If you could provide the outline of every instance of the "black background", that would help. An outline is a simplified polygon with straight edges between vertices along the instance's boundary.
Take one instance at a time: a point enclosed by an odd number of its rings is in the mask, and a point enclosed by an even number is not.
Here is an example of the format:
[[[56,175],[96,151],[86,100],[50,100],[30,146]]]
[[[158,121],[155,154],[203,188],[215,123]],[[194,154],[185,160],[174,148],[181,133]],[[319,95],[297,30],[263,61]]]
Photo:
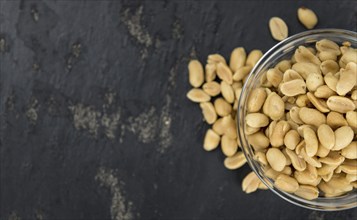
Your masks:
[[[305,6],[313,9],[319,17],[317,28],[338,28],[356,31],[356,1],[163,1],[116,1],[48,0],[36,1],[0,0],[0,7],[0,99],[1,128],[0,139],[1,186],[0,220],[55,219],[252,219],[357,219],[357,209],[338,212],[318,212],[297,207],[281,199],[269,191],[261,191],[247,195],[241,191],[241,181],[249,171],[248,165],[237,171],[227,171],[223,165],[224,155],[218,150],[208,153],[202,149],[202,139],[207,127],[203,121],[199,107],[187,100],[186,93],[190,88],[187,75],[187,63],[190,58],[197,58],[204,63],[208,54],[219,53],[228,58],[232,49],[242,45],[249,51],[256,48],[266,51],[276,43],[271,37],[268,28],[268,19],[273,16],[279,16],[287,22],[290,35],[306,30],[298,22],[296,14],[298,6]]]

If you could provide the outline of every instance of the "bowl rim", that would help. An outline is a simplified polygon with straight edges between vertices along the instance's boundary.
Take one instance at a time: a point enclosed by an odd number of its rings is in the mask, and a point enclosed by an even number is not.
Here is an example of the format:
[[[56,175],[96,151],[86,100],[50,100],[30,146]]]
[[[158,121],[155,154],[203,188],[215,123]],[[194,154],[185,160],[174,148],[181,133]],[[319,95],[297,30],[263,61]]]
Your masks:
[[[258,171],[257,167],[256,162],[251,159],[249,153],[245,147],[243,147],[246,143],[249,150],[252,151],[252,149],[249,145],[248,142],[244,136],[244,126],[241,128],[240,124],[242,119],[241,118],[241,114],[245,114],[242,109],[244,106],[243,100],[247,99],[247,87],[249,83],[245,83],[242,88],[242,92],[239,98],[236,123],[237,123],[237,133],[242,150],[246,158],[249,165],[253,171],[266,186],[275,194],[287,201],[295,205],[305,208],[321,211],[338,211],[355,208],[357,207],[357,194],[352,198],[356,198],[356,202],[349,206],[339,206],[337,205],[329,207],[324,206],[313,200],[307,200],[289,193],[287,193],[274,187],[272,182]],[[279,49],[288,43],[290,43],[302,38],[306,38],[310,36],[318,35],[331,34],[338,34],[349,35],[357,41],[357,32],[341,29],[327,28],[325,29],[320,29],[310,30],[298,33],[289,37],[278,43],[268,50],[261,58],[256,64],[249,74],[246,82],[252,81],[257,72],[261,70],[264,66],[270,59]],[[245,143],[242,143],[244,139]],[[265,181],[268,180],[269,182]]]

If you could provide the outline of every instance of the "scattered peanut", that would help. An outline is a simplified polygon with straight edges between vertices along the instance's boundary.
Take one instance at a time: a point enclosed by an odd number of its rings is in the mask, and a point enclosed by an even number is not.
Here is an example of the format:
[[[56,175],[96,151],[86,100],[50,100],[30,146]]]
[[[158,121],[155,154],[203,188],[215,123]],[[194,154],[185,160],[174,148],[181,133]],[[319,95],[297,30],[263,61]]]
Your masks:
[[[298,18],[301,23],[308,29],[310,29],[314,28],[318,21],[318,19],[316,15],[312,10],[305,7],[300,7],[298,10]]]
[[[274,39],[278,41],[284,40],[288,35],[288,28],[286,24],[281,18],[277,17],[272,17],[269,22],[269,26],[271,34]]]
[[[193,88],[187,94],[187,98],[194,102],[199,103],[205,121],[212,126],[206,133],[203,143],[204,150],[211,151],[221,145],[221,150],[225,156],[224,165],[227,169],[234,170],[239,168],[247,162],[243,153],[238,147],[241,143],[237,131],[236,121],[238,116],[236,110],[241,107],[239,100],[242,92],[242,97],[248,97],[246,108],[244,131],[248,142],[254,150],[254,159],[261,164],[266,176],[274,180],[275,187],[286,192],[291,193],[308,200],[313,200],[320,196],[331,197],[338,196],[348,192],[357,187],[357,51],[350,42],[344,42],[342,47],[329,39],[323,39],[316,42],[315,47],[310,45],[297,47],[291,59],[282,60],[262,74],[255,88],[251,89],[248,96],[244,96],[243,84],[247,79],[250,72],[264,54],[259,50],[253,50],[248,55],[243,47],[235,48],[231,53],[229,62],[222,56],[218,54],[209,55],[205,67],[197,60],[191,60],[188,65],[188,76],[189,82]],[[277,17],[273,17],[269,22],[269,28],[274,39],[279,41],[285,39],[288,35],[288,28],[284,21]],[[260,189],[268,189],[252,171],[243,179],[242,188],[247,194]],[[306,28],[311,29],[317,24],[317,15],[309,9],[303,7],[298,9],[298,17],[300,21]]]

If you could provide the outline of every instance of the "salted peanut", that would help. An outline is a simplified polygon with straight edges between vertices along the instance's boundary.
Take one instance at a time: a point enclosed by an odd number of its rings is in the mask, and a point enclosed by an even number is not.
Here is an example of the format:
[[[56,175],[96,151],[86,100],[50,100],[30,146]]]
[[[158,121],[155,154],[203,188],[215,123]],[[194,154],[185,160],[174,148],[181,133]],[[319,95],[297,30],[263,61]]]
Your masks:
[[[356,85],[357,71],[356,73],[357,65],[354,70],[350,69],[341,69],[340,72],[340,77],[336,85],[336,91],[340,96],[344,96],[349,92],[353,89],[352,88]]]
[[[318,138],[320,142],[323,146],[324,147],[329,150],[333,148],[335,144],[335,136],[334,132],[330,126],[326,124],[323,124],[319,126],[317,132]]]
[[[357,89],[356,89],[352,91],[351,94],[351,99],[355,101],[357,101]]]
[[[294,104],[292,104],[288,102],[286,102],[285,105],[285,110],[289,111],[291,108],[296,107],[296,105]],[[285,114],[284,117],[280,118],[283,120],[286,120],[285,116],[286,116]]]
[[[237,126],[235,124],[235,120],[230,116],[232,115],[228,115],[222,118],[222,125],[224,128],[224,132],[228,137],[232,139],[236,139],[237,137]]]
[[[306,85],[304,80],[300,79],[296,79],[280,84],[280,90],[284,95],[289,96],[294,96],[307,93],[306,92]]]
[[[344,176],[338,175],[337,176],[333,176],[329,182],[327,183],[325,183],[333,189],[333,192],[331,193],[328,191],[324,191],[324,188],[321,188],[320,184],[319,187],[319,188],[326,193],[333,194],[341,192],[344,192],[351,191],[353,188],[350,184],[345,178]]]
[[[210,82],[204,83],[202,87],[203,91],[212,97],[219,95],[221,92],[221,88],[220,84],[214,81]]]
[[[336,129],[343,126],[347,126],[348,124],[348,123],[345,119],[341,113],[335,112],[332,112],[328,113],[326,122],[332,129]]]
[[[303,137],[304,137],[304,136],[303,132],[306,127],[307,127],[315,131],[315,133],[317,132],[317,128],[311,125],[304,124],[302,125],[301,125],[296,129],[300,136]]]
[[[258,128],[262,127],[266,127],[269,123],[269,118],[265,115],[261,113],[250,113],[246,115],[245,120],[248,126],[249,125],[251,127]]]
[[[288,99],[286,101],[291,104],[294,105],[296,101],[296,97],[292,97],[284,96]]]
[[[274,39],[278,41],[281,41],[288,37],[288,28],[286,24],[281,18],[277,17],[272,17],[269,21],[269,26],[271,34]]]
[[[284,144],[288,149],[293,150],[294,150],[299,143],[300,141],[300,136],[296,130],[291,130],[287,132],[284,138]]]
[[[305,148],[302,148],[300,152],[300,154],[307,163],[307,164],[312,166],[314,167],[318,167],[318,168],[322,166],[321,162],[320,162],[316,156],[311,157],[307,155]]]
[[[307,127],[303,130],[303,135],[305,140],[306,148],[306,152],[309,157],[314,157],[312,156],[316,155],[318,148],[318,141],[317,137],[315,133],[311,128]]]
[[[266,99],[267,95],[266,91],[262,88],[254,88],[249,95],[247,106],[248,112],[259,112],[262,107]]]
[[[267,190],[269,188],[262,182],[260,182],[258,188],[259,189],[263,190]]]
[[[298,62],[300,63],[295,63],[292,67],[292,69],[299,73],[306,81],[308,75],[311,73],[321,73],[321,71],[319,67],[320,66],[313,63],[307,62],[302,62],[304,63]]]
[[[289,176],[284,174],[280,174],[277,178],[274,184],[275,184],[275,186],[281,190],[282,190],[289,193],[293,193],[297,191],[299,187],[299,185],[297,181],[293,178]]]
[[[317,54],[317,52],[315,48],[313,47],[306,47],[309,51],[315,55]]]
[[[238,100],[237,99],[234,101],[233,108],[234,111],[232,111],[232,115],[233,113],[236,114],[236,110],[238,109]]]
[[[219,144],[220,140],[220,136],[211,129],[208,129],[205,136],[204,141],[203,148],[207,151],[211,151],[217,148]]]
[[[344,46],[340,46],[340,50],[342,54],[342,55],[346,53],[347,51],[351,50],[351,48],[343,45]]]
[[[306,94],[311,103],[316,107],[316,109],[320,111],[321,112],[325,113],[330,112],[330,110],[327,106],[326,102],[324,100],[316,98],[311,92],[309,92]]]
[[[283,82],[287,82],[292,80],[299,79],[303,80],[303,78],[299,73],[294,70],[290,69],[288,69],[284,72],[283,77]]]
[[[324,80],[322,75],[318,73],[312,73],[308,75],[306,79],[306,85],[309,91],[313,92],[317,90],[316,89],[324,84]]]
[[[207,61],[208,64],[216,64],[221,63],[226,64],[226,60],[225,59],[222,55],[218,54],[212,54],[208,56]]]
[[[342,54],[341,53],[339,46],[334,42],[330,40],[326,39],[319,40],[321,41],[316,42],[316,49],[320,52],[324,52],[322,51],[329,52],[333,53],[337,55],[338,55]]]
[[[311,174],[309,170],[305,169],[304,171],[295,171],[294,174],[295,179],[297,180],[299,184],[309,185],[313,186],[317,186],[321,181],[321,177],[315,177],[315,176]]]
[[[315,64],[319,66],[321,63],[321,61],[312,53],[307,48],[303,46],[299,46],[295,51],[294,56],[295,58],[298,63],[311,63]]]
[[[357,175],[357,162],[353,165],[344,164],[340,165],[340,167],[342,171],[343,172],[347,174]]]
[[[242,80],[243,83],[245,84],[249,77],[249,74],[247,74]]]
[[[316,155],[316,156],[321,157],[325,157],[329,154],[330,150],[326,148],[320,143],[319,142],[319,147],[317,152]]]
[[[239,88],[235,90],[235,96],[237,100],[239,100],[242,90],[242,88]]]
[[[260,182],[261,182],[257,175],[253,172],[251,172],[243,179],[242,184],[242,190],[248,194],[254,192],[258,189]]]
[[[342,172],[341,166],[338,166],[334,171],[334,173],[339,174]],[[326,182],[327,182],[327,181],[326,180]]]
[[[337,166],[336,165],[322,164],[323,165],[319,168],[317,168],[317,174],[320,176],[329,175],[327,174],[333,173]]]
[[[343,185],[344,188],[339,188],[342,186],[336,186],[335,184],[327,183],[324,181],[322,181],[318,186],[319,189],[323,192],[324,192],[324,197],[336,197],[342,195],[347,192],[352,190],[354,188],[350,185]]]
[[[234,103],[235,97],[235,93],[233,89],[229,84],[224,81],[221,81],[220,88],[222,95],[227,102],[230,103]]]
[[[223,135],[221,139],[221,146],[223,154],[228,157],[232,156],[237,152],[238,146],[236,140],[236,139],[229,138],[227,135]]]
[[[282,172],[278,172],[271,168],[272,167],[267,166],[267,167],[264,173],[266,177],[267,175],[267,177],[272,179],[274,180],[278,179],[277,178],[281,173]]]
[[[298,191],[297,189],[294,193],[294,194],[298,196],[308,200],[312,200],[318,198],[319,194],[319,191],[317,187],[308,185],[299,185]]]
[[[199,104],[202,111],[205,121],[209,124],[213,124],[217,119],[217,115],[215,111],[215,109],[212,103],[210,102],[203,102]]]
[[[298,130],[296,129],[300,126],[299,125],[290,119],[287,120],[287,121],[289,124],[292,130]]]
[[[217,98],[214,102],[214,106],[217,114],[222,117],[225,116],[229,115],[232,111],[232,106],[226,101],[222,98]]]
[[[212,64],[206,64],[205,69],[205,78],[206,82],[211,82],[215,80],[216,76],[216,64],[210,63]]]
[[[285,104],[279,95],[274,92],[270,93],[272,94],[269,94],[263,106],[263,110],[264,114],[268,115],[272,120],[277,120],[283,117],[285,112]]]
[[[279,70],[276,68],[272,68],[267,71],[267,79],[273,86],[277,88],[280,83],[283,79],[283,73]]]
[[[204,73],[202,65],[198,60],[191,60],[189,63],[188,67],[189,73],[189,81],[192,86],[196,88],[201,86],[203,84],[204,80]]]
[[[310,29],[314,28],[318,21],[318,19],[316,15],[312,10],[305,7],[300,7],[297,12],[299,21],[308,29]]]
[[[353,130],[348,126],[344,126],[335,130],[335,144],[333,148],[331,149],[334,151],[340,150],[346,147],[352,142],[354,135]]]
[[[351,183],[352,182],[357,181],[357,175],[350,174],[346,174],[346,180]]]
[[[276,125],[278,121],[272,121],[269,125],[267,129],[266,128],[267,132],[267,138],[268,136],[271,140],[271,138],[273,131],[274,130]]]
[[[243,166],[246,162],[246,159],[243,153],[244,152],[237,152],[236,154],[230,157],[225,158],[224,162],[224,166],[228,169],[230,170],[234,170],[239,168]]]
[[[203,102],[207,102],[211,100],[210,99],[211,97],[202,90],[200,89],[192,88],[194,89],[192,89],[188,92],[186,96],[187,96],[187,98],[193,102],[199,103]]]
[[[322,72],[322,73],[324,76],[329,73],[335,74],[336,73],[340,70],[340,68],[337,62],[333,60],[326,60],[321,63],[320,68]]]
[[[331,96],[336,95],[336,92],[331,89],[326,85],[321,85],[323,86],[318,87],[314,93],[315,97],[320,98],[328,99]]]
[[[330,152],[328,156],[323,158],[319,158],[319,160],[321,163],[331,165],[338,166],[344,162],[345,158],[336,152]]]
[[[331,73],[329,73],[324,76],[324,80],[327,86],[332,90],[336,92],[336,87],[338,82],[338,78]]]
[[[279,149],[275,148],[269,148],[266,154],[266,157],[269,164],[274,170],[279,172],[283,170],[285,166],[286,162],[286,159],[284,155]]]
[[[239,68],[235,71],[235,72],[233,76],[233,80],[235,81],[239,81],[243,79],[249,74],[252,69],[252,66],[243,66]]]
[[[276,63],[275,69],[276,68],[282,72],[285,73],[285,71],[286,71],[291,68],[291,61],[289,60],[284,60],[280,61],[277,65]]]
[[[249,125],[245,125],[245,133],[246,135],[250,135],[255,133],[259,131],[261,129],[259,127],[257,128],[250,127]]]
[[[311,175],[315,178],[319,177],[318,176],[317,169],[319,169],[314,166],[310,164],[308,164],[307,166],[307,170],[310,172],[310,176]]]
[[[233,82],[232,87],[234,90],[235,92],[237,89],[241,89],[243,87],[243,83],[241,82]]]
[[[222,124],[223,120],[223,118],[219,118],[219,120],[218,118],[214,124],[213,123],[212,129],[219,135],[223,135],[225,132],[226,127]]]
[[[288,169],[292,170],[291,169],[290,165],[292,164],[292,163],[289,156],[287,154],[285,149],[286,148],[282,149],[282,151],[286,159],[286,166],[282,172],[282,173],[290,175],[291,173],[291,172],[289,173]]]
[[[268,165],[268,164],[265,153],[261,152],[262,151],[259,151],[255,152],[255,153],[253,158],[257,161],[264,165]]]
[[[321,51],[323,52],[318,52],[317,55],[318,58],[322,61],[332,60],[335,61],[337,60],[337,55],[335,53],[327,51]]]
[[[253,146],[254,150],[256,150],[256,151],[264,149],[268,147],[270,142],[269,143],[269,139],[265,136],[263,132],[260,131],[248,136],[247,137],[249,144]]]
[[[270,136],[270,142],[273,147],[279,147],[283,145],[284,143],[284,137],[286,133],[290,130],[290,126],[288,122],[283,120],[278,122],[277,123],[274,127]]]
[[[332,179],[334,173],[332,173],[334,172],[330,173],[326,175],[322,175],[321,177],[323,181],[328,182]],[[326,198],[326,195],[325,196]]]
[[[263,55],[262,51],[258,50],[252,50],[249,54],[246,61],[246,65],[254,67],[255,65]]]
[[[288,165],[287,164],[281,172],[283,174],[288,175],[288,176],[292,174],[292,168]]]
[[[300,156],[301,156],[301,152],[303,148],[304,149],[306,145],[305,142],[305,140],[303,140],[296,146],[295,151],[295,153]]]
[[[267,76],[266,75],[267,71],[264,71],[261,75],[261,77],[259,79],[259,84],[261,87],[268,88],[272,87],[271,83],[267,80]]]
[[[357,141],[354,141],[352,142],[346,147],[341,150],[341,155],[348,159],[357,159]]]
[[[225,64],[221,62],[217,64],[217,74],[220,79],[231,85],[233,82],[233,77],[232,72],[229,67]]]
[[[240,67],[243,67],[246,61],[246,52],[244,48],[242,47],[237,47],[239,48],[235,48],[232,52],[230,58],[229,66],[233,72],[237,71]]]
[[[300,119],[306,124],[308,125],[312,125],[316,127],[320,126],[321,124],[325,124],[326,122],[326,116],[317,110],[315,109],[305,107],[301,107],[303,108],[300,108],[299,115]]]
[[[347,50],[342,56],[339,61],[339,64],[341,68],[345,68],[348,63],[352,62],[356,62],[357,58],[357,50]]]
[[[310,105],[310,101],[307,96],[306,94],[302,94],[304,95],[299,95],[296,100],[296,105],[299,107],[305,107]]]

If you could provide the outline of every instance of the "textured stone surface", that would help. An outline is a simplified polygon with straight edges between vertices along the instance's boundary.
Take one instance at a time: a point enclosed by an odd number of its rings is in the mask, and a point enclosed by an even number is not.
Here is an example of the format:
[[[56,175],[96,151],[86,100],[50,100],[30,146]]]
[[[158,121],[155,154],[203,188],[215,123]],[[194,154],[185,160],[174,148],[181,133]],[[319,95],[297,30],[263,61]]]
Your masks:
[[[317,212],[300,208],[288,203],[266,190],[249,195],[243,193],[239,185],[249,170],[247,166],[236,172],[226,170],[223,166],[223,155],[219,152],[205,153],[201,146],[204,133],[207,127],[202,122],[200,108],[186,99],[185,95],[189,88],[186,65],[189,58],[196,57],[204,61],[208,54],[218,52],[227,57],[234,47],[245,46],[247,50],[258,48],[266,51],[275,44],[268,30],[268,19],[273,16],[280,16],[288,23],[290,35],[305,30],[295,17],[298,6],[305,5],[315,10],[319,17],[317,28],[342,28],[356,31],[356,4],[352,1],[191,1],[148,1],[144,2],[126,1],[89,1],[1,0],[0,5],[0,172],[0,219],[174,219],[304,219],[351,219],[357,217],[356,210],[328,213]]]

